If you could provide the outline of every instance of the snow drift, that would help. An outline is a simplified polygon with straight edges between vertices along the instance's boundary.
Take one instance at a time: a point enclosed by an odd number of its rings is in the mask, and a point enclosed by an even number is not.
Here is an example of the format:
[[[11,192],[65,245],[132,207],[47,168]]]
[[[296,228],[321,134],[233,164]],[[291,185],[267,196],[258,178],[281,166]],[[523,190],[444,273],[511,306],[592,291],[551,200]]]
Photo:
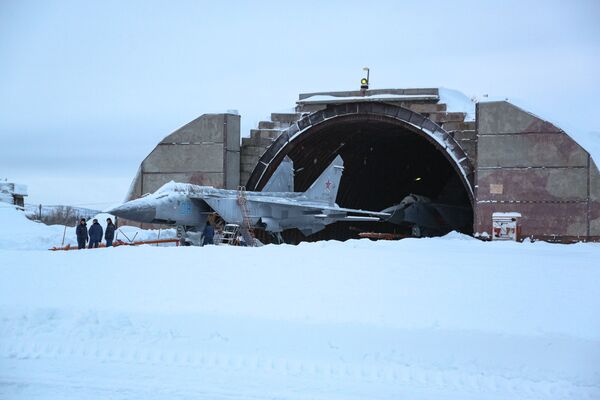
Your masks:
[[[13,250],[46,250],[55,247],[60,247],[68,245],[77,246],[75,227],[66,227],[62,225],[53,225],[49,226],[42,223],[29,220],[24,213],[15,209],[11,204],[0,203],[0,249]],[[144,230],[129,226],[122,226],[117,233],[117,237],[126,241],[135,237],[135,240],[153,240],[158,238],[159,231],[155,230]],[[160,231],[160,237],[164,239],[176,237],[174,228]],[[99,214],[95,216],[105,230],[107,216],[115,220],[113,216],[106,214]],[[88,229],[91,224],[88,220]]]

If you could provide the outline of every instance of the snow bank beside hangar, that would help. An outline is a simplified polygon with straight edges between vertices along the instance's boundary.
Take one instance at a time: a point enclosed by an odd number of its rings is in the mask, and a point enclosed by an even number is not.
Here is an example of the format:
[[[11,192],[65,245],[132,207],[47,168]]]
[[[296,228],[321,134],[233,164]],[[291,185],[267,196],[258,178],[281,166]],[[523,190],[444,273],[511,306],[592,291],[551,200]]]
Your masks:
[[[600,267],[600,247],[596,244],[554,245],[543,243],[482,242],[456,233],[436,239],[408,239],[397,242],[354,241],[306,243],[295,246],[171,248],[148,246],[64,252],[7,250],[3,243],[13,237],[12,230],[30,231],[36,223],[15,217],[10,224],[0,224],[0,398],[87,398],[170,399],[174,398],[387,399],[399,398],[426,399],[592,399],[600,397]]]
[[[14,208],[14,206],[0,203],[0,234],[0,249],[13,250],[45,250],[55,247],[60,247],[64,237],[64,245],[78,246],[75,233],[75,227],[65,227],[61,225],[48,225],[30,220],[25,215],[25,213]],[[127,226],[121,226],[118,238],[127,241],[123,234],[133,240],[153,240],[158,237],[158,230],[143,230],[135,227]],[[162,230],[160,234],[161,238],[171,238],[175,237],[175,229],[169,229],[167,230]],[[106,218],[111,216],[107,214],[100,214],[95,217],[105,230],[106,224]],[[89,229],[91,225],[91,218],[87,224]]]

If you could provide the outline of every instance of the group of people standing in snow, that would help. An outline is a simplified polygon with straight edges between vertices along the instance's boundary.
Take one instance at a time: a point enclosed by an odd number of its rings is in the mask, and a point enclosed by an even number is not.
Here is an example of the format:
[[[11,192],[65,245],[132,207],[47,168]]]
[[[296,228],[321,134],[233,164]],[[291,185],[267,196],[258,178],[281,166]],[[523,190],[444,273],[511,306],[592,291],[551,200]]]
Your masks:
[[[86,220],[85,218],[81,218],[76,228],[76,233],[78,245],[78,249],[85,249],[87,244],[87,248],[98,248],[104,233],[104,238],[106,243],[106,247],[112,247],[115,235],[116,225],[112,222],[111,218],[108,218],[105,232],[97,219],[93,219],[92,224],[88,229]],[[210,245],[214,244],[214,238],[215,232],[213,227],[208,221],[207,224],[203,231],[202,241],[202,245]]]
[[[113,242],[116,228],[110,217],[106,219],[107,224],[105,233],[100,223],[99,224],[97,219],[93,219],[93,223],[88,230],[85,218],[82,218],[77,226],[76,231],[77,240],[79,249],[83,249],[86,247],[86,243],[89,242],[88,248],[98,248],[104,234],[104,238],[106,242],[106,247],[111,247]]]

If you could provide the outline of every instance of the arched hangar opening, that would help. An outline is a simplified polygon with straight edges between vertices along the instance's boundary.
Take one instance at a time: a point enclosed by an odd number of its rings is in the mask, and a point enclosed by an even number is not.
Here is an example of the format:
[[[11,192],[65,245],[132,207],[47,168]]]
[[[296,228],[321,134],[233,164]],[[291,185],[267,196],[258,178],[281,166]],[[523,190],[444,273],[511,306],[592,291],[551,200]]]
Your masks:
[[[461,148],[448,133],[425,117],[404,108],[385,105],[360,103],[333,107],[304,117],[279,137],[260,159],[248,182],[249,190],[261,190],[284,157],[288,156],[294,161],[295,173],[295,191],[305,191],[338,154],[344,159],[344,170],[336,202],[342,207],[379,211],[398,204],[412,195],[425,203],[428,208],[424,211],[440,225],[442,229],[432,229],[422,226],[416,231],[423,235],[433,235],[442,234],[451,229],[444,221],[445,210],[466,209],[467,218],[453,228],[472,234],[473,200],[471,165]],[[415,223],[397,223],[385,222],[340,222],[330,225],[322,231],[305,238],[298,232],[286,232],[283,236],[291,241],[356,238],[362,232],[394,233],[402,235],[410,235],[415,233]]]

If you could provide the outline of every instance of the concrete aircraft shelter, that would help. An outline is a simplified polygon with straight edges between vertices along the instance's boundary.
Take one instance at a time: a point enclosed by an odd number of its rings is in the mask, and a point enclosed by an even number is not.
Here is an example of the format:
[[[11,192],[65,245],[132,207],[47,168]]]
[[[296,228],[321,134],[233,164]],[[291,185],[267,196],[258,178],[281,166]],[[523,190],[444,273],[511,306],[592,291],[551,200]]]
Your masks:
[[[472,112],[447,100],[443,89],[392,89],[300,94],[294,113],[272,113],[270,121],[261,121],[240,144],[240,116],[231,114],[208,114],[202,116],[164,138],[142,163],[128,195],[130,200],[152,191],[171,180],[231,188],[243,185],[248,190],[261,190],[286,154],[295,162],[295,191],[304,191],[338,154],[342,156],[345,168],[337,199],[339,206],[371,210],[380,210],[398,203],[409,194],[418,194],[437,201],[471,208],[473,218],[461,231],[483,238],[496,238],[507,215],[519,241],[526,238],[565,242],[600,240],[600,173],[590,154],[563,130],[506,101],[471,103]],[[291,241],[356,238],[360,232],[398,232],[398,226],[385,223],[356,222],[331,224],[323,231],[305,239],[299,232],[287,232]]]

